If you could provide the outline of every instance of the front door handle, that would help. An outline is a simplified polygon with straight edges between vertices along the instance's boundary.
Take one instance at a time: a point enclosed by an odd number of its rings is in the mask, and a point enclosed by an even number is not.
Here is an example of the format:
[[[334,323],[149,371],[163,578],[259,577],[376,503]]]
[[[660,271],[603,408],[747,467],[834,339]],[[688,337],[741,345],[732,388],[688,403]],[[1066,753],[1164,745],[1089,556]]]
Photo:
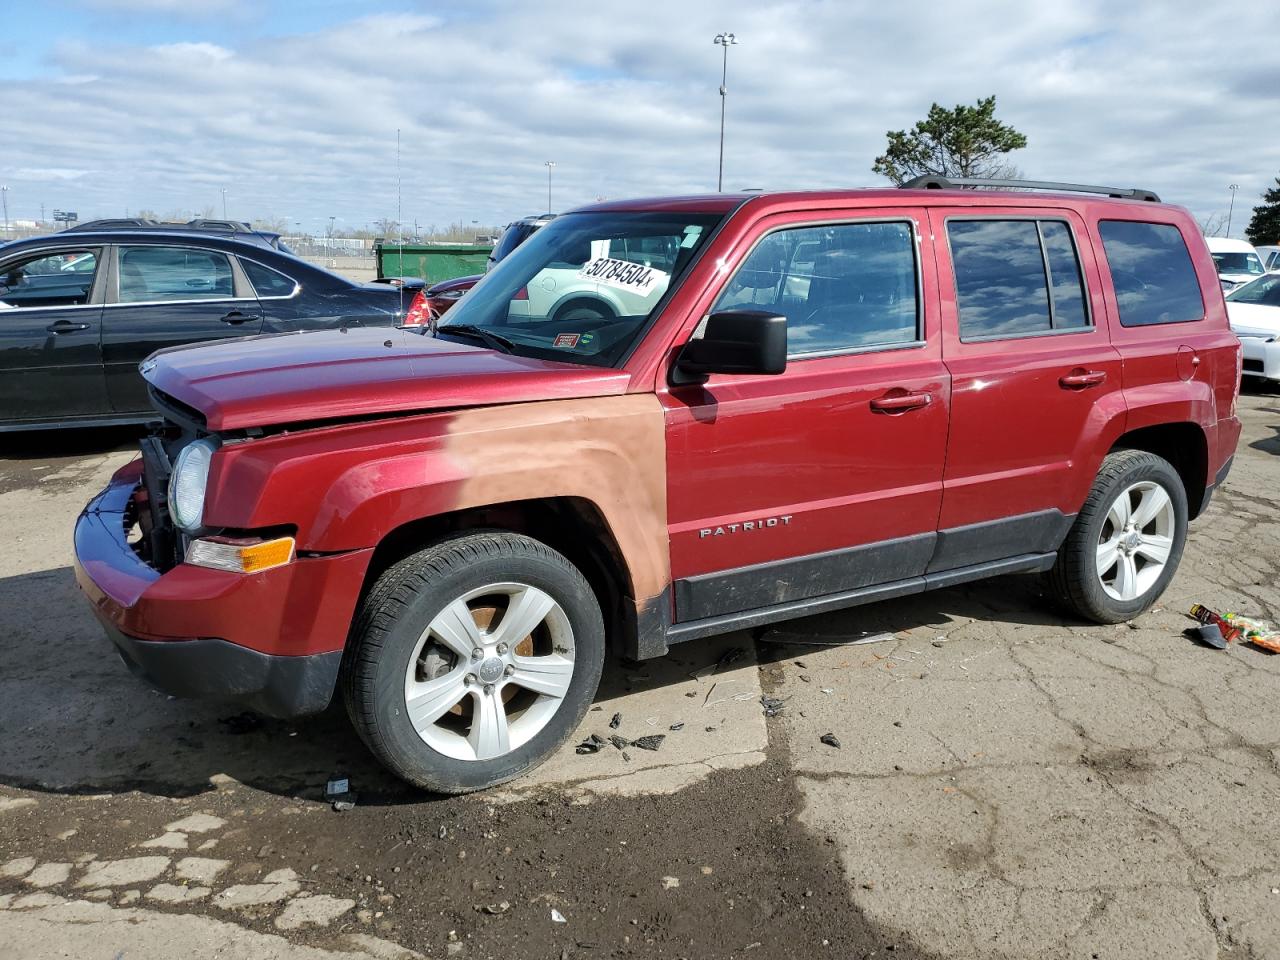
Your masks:
[[[1060,386],[1065,389],[1074,390],[1081,390],[1102,384],[1106,379],[1106,371],[1087,370],[1080,368],[1076,368],[1069,374],[1062,376],[1059,380]]]
[[[90,328],[90,324],[84,323],[77,323],[66,320],[59,320],[46,327],[47,332],[58,334],[86,330]]]
[[[248,322],[260,320],[259,316],[245,314],[237,310],[233,310],[221,318],[221,322],[233,325],[240,325]]]
[[[901,393],[892,392],[870,401],[870,407],[874,412],[894,414],[907,412],[911,410],[922,408],[930,404],[932,400],[932,395],[926,392],[922,393]]]

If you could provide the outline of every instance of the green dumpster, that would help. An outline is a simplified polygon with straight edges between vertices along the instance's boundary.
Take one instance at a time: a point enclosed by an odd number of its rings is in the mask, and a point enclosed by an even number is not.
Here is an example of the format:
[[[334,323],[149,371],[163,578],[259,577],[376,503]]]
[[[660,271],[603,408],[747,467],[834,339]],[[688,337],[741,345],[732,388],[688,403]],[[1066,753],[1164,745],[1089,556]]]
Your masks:
[[[431,284],[459,277],[483,273],[493,247],[488,245],[458,243],[454,244],[402,244],[392,241],[380,241],[375,243],[378,277],[419,277]]]

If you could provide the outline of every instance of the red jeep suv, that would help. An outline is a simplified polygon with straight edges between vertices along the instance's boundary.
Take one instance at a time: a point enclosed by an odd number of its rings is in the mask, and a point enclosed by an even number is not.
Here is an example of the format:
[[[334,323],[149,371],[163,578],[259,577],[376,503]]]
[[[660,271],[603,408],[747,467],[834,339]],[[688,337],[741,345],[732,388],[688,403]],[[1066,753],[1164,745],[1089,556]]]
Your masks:
[[[1070,611],[1094,622],[1121,622],[1149,608],[1174,576],[1191,522],[1226,475],[1236,446],[1240,343],[1230,332],[1213,262],[1191,215],[1145,191],[1015,182],[1016,192],[932,179],[893,189],[681,197],[596,204],[554,219],[487,275],[430,335],[364,329],[263,337],[161,351],[141,366],[164,424],[82,513],[75,531],[78,580],[127,665],[163,689],[182,696],[228,697],[277,717],[321,711],[339,686],[356,729],[380,760],[409,782],[448,793],[480,789],[526,772],[566,740],[591,705],[609,646],[636,659],[709,635],[1001,574],[1042,572]],[[576,308],[544,316],[537,305],[569,298]]]

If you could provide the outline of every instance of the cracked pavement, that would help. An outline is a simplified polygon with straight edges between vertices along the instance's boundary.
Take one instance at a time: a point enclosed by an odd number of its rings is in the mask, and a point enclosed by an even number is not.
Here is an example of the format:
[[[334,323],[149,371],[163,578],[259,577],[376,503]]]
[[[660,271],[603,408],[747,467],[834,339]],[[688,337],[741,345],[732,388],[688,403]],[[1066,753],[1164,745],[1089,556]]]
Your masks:
[[[224,955],[289,958],[446,956],[746,956],[863,956],[991,958],[1262,958],[1280,956],[1280,657],[1238,643],[1219,653],[1184,638],[1192,602],[1280,621],[1280,394],[1254,387],[1240,400],[1244,434],[1230,479],[1192,530],[1180,572],[1158,606],[1133,624],[1106,628],[1066,620],[1044,601],[1035,578],[1015,577],[848,610],[678,649],[663,661],[613,669],[581,733],[601,732],[618,711],[627,737],[666,732],[661,751],[575,755],[571,745],[529,778],[485,795],[441,800],[410,793],[378,770],[335,711],[305,723],[256,722],[222,706],[174,701],[141,686],[109,654],[69,575],[69,526],[77,510],[116,465],[130,458],[128,435],[5,440],[0,452],[0,527],[15,532],[0,563],[0,936],[19,956]],[[349,775],[361,797],[354,811],[335,815],[322,801],[324,780]],[[761,692],[785,701],[777,718],[762,716]],[[846,641],[882,631],[889,638],[857,646]]]

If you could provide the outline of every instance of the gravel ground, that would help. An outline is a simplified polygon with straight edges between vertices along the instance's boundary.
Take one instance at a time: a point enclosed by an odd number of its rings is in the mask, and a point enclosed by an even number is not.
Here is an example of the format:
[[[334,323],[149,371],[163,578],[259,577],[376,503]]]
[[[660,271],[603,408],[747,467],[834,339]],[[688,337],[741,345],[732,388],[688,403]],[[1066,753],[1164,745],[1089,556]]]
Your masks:
[[[615,665],[582,733],[605,732],[613,712],[623,713],[623,736],[667,732],[661,751],[557,756],[528,780],[482,796],[442,799],[413,794],[377,769],[336,710],[303,723],[264,721],[221,706],[174,701],[132,680],[107,649],[70,576],[69,528],[79,507],[130,454],[136,437],[124,431],[0,438],[0,643],[0,954],[27,958],[149,956],[300,958],[367,957],[749,957],[1266,958],[1280,953],[1280,658],[1238,645],[1221,654],[1186,640],[1184,610],[1194,601],[1280,620],[1280,395],[1254,388],[1241,401],[1245,431],[1231,478],[1193,530],[1181,571],[1159,606],[1130,627],[1095,627],[1064,619],[1045,603],[1035,578],[1009,578],[819,617],[687,648],[636,669]],[[345,775],[359,795],[355,809],[336,813],[323,800],[325,780]],[[785,701],[777,717],[763,717],[761,694]],[[848,641],[885,631],[889,639],[860,646]]]

